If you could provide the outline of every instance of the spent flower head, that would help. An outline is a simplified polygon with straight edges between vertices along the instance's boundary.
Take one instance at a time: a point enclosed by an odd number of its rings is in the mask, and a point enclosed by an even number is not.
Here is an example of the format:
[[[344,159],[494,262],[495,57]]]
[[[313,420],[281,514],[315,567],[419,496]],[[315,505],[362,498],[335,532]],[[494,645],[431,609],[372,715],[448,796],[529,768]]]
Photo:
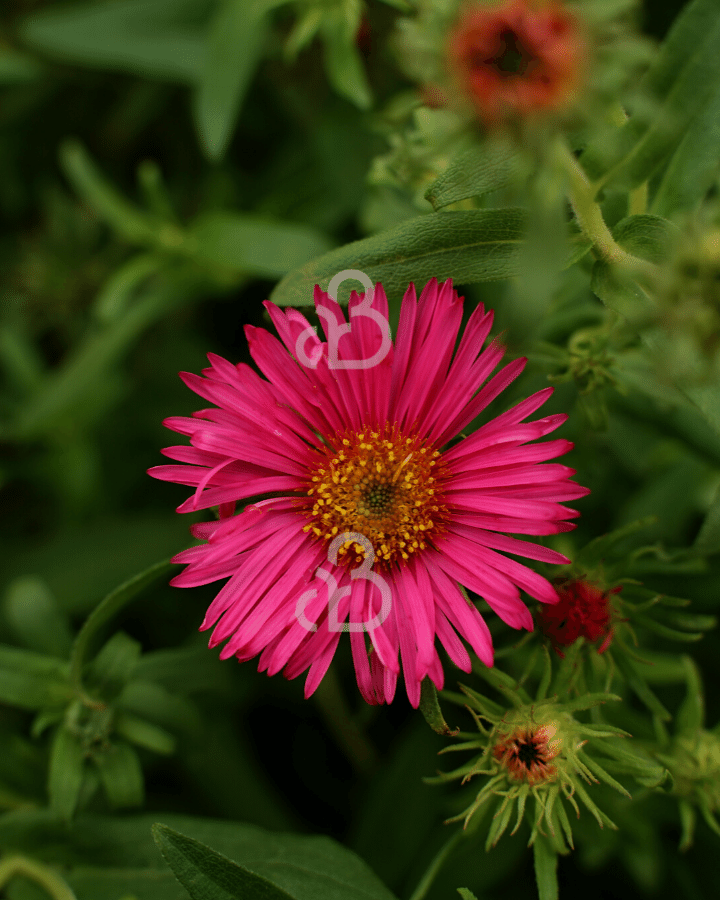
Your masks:
[[[480,750],[480,755],[472,762],[439,778],[445,780],[461,776],[464,783],[477,776],[485,776],[485,781],[472,804],[460,815],[449,821],[464,819],[465,828],[475,813],[484,805],[495,800],[496,809],[486,840],[486,849],[496,844],[511,822],[514,808],[517,809],[512,835],[520,828],[528,799],[535,801],[529,845],[536,840],[538,833],[545,834],[543,822],[559,851],[573,846],[572,831],[564,803],[568,802],[579,818],[578,797],[601,824],[616,827],[597,806],[584,785],[603,781],[628,796],[628,792],[588,752],[588,744],[602,738],[628,735],[615,727],[601,724],[585,725],[575,719],[573,713],[619,697],[607,694],[591,694],[562,704],[557,697],[532,703],[517,703],[513,709],[507,710],[475,691],[462,686],[470,710],[482,735],[479,739],[463,733],[464,742],[440,752]]]
[[[577,18],[566,8],[557,2],[538,3],[531,0],[505,0],[499,3],[465,4],[448,38],[448,65],[461,91],[470,102],[483,122],[490,125],[567,108],[574,98],[584,74],[586,53],[585,44]]]
[[[459,111],[468,122],[478,121],[487,128],[527,134],[525,124],[534,129],[544,123],[565,122],[573,127],[596,129],[611,117],[610,110],[617,107],[617,98],[649,59],[649,46],[634,25],[634,15],[639,5],[635,0],[609,3],[580,0],[418,0],[413,17],[399,19],[396,45],[400,63],[406,74],[419,84],[422,101],[432,107],[445,106]]]

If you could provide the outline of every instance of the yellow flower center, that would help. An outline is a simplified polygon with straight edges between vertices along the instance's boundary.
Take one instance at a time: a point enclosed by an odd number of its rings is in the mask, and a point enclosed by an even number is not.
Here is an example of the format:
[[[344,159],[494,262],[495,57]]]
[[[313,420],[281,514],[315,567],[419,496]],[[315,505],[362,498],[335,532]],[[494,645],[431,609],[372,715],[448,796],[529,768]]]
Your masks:
[[[322,457],[309,479],[308,494],[314,501],[305,530],[321,540],[332,541],[339,533],[352,532],[365,536],[372,546],[377,560],[384,564],[409,559],[410,555],[425,549],[429,540],[442,531],[447,510],[443,500],[441,454],[415,436],[404,435],[396,426],[388,423],[382,428],[348,432],[333,439],[332,444],[319,451]],[[361,563],[364,558],[362,545],[349,540],[338,550],[338,562]]]

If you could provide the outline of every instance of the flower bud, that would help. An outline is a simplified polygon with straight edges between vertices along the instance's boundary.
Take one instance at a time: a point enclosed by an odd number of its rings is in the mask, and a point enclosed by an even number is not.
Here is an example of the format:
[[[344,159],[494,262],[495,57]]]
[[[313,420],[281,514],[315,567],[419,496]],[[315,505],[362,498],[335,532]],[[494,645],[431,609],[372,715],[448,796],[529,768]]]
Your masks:
[[[620,586],[604,591],[594,584],[578,579],[570,579],[554,584],[560,599],[557,604],[543,604],[538,613],[538,624],[544,635],[550,639],[558,656],[564,656],[561,648],[571,646],[578,638],[583,637],[589,643],[601,642],[597,652],[602,653],[610,646],[613,638],[613,625],[614,611],[611,604],[611,595],[618,593],[623,588]]]

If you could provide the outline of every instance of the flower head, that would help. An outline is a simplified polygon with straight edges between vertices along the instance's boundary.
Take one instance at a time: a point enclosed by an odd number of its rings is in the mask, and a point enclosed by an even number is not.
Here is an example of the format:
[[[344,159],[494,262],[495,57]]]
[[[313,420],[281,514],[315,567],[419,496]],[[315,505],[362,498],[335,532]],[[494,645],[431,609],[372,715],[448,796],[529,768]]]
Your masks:
[[[613,611],[610,602],[611,595],[620,591],[621,586],[605,592],[595,585],[579,579],[571,579],[555,584],[560,599],[556,605],[540,607],[538,617],[540,629],[552,642],[553,646],[560,656],[563,656],[561,648],[570,646],[581,636],[591,643],[603,640],[597,652],[602,653],[609,647],[613,637],[612,619]]]
[[[209,608],[201,629],[214,628],[210,646],[227,641],[219,656],[248,660],[260,654],[259,669],[293,678],[310,668],[304,692],[311,695],[327,671],[343,631],[349,631],[358,685],[369,703],[391,702],[402,666],[409,701],[418,706],[422,679],[428,676],[439,689],[444,679],[436,638],[456,665],[470,672],[471,660],[461,636],[488,667],[493,664],[492,640],[480,610],[465,598],[461,584],[472,590],[511,627],[533,629],[532,618],[519,589],[545,604],[558,601],[550,582],[505,553],[553,563],[568,562],[560,553],[507,534],[552,534],[571,529],[578,513],[560,504],[589,492],[569,479],[575,471],[561,464],[542,464],[572,448],[567,440],[532,443],[556,429],[567,417],[561,414],[525,422],[552,394],[552,387],[541,390],[449,446],[521,372],[527,360],[514,360],[486,382],[504,354],[496,340],[483,350],[494,316],[478,305],[455,349],[464,308],[450,281],[440,286],[433,278],[418,300],[412,284],[403,299],[397,341],[391,341],[387,324],[387,300],[380,284],[369,297],[351,295],[348,324],[339,305],[317,287],[314,300],[329,340],[323,343],[301,313],[265,304],[281,340],[262,328],[246,327],[251,354],[265,379],[246,364],[234,365],[213,354],[203,377],[182,373],[184,382],[213,405],[188,418],[172,417],[164,424],[189,437],[191,446],[172,446],[163,452],[181,464],[155,467],[152,476],[196,488],[179,512],[219,506],[220,520],[192,526],[192,534],[207,542],[180,553],[174,560],[187,566],[172,584],[188,587],[228,579]],[[234,515],[237,501],[246,505]]]
[[[519,728],[509,734],[503,735],[493,747],[493,756],[503,765],[512,780],[531,784],[543,783],[553,781],[557,772],[556,768],[551,760],[561,752],[561,740],[553,739],[557,733],[557,727],[551,723],[539,726],[531,725]]]
[[[486,841],[486,849],[496,844],[510,824],[514,805],[518,811],[512,835],[518,830],[526,810],[526,802],[531,797],[536,805],[529,844],[534,842],[544,823],[560,846],[573,845],[571,827],[563,804],[566,800],[579,817],[580,811],[576,798],[581,800],[601,825],[616,826],[597,806],[584,786],[602,781],[629,797],[626,789],[608,774],[596,757],[588,755],[588,745],[608,737],[629,735],[612,726],[599,724],[585,725],[573,717],[575,712],[619,697],[607,694],[588,694],[573,701],[562,703],[557,697],[533,703],[519,684],[511,691],[505,681],[503,688],[514,708],[503,712],[502,706],[466,687],[461,687],[468,700],[468,707],[481,733],[480,739],[468,741],[465,733],[461,744],[445,748],[441,753],[474,749],[481,752],[473,761],[429,781],[448,781],[462,775],[464,784],[477,776],[487,776],[474,801],[463,813],[448,821],[464,820],[465,828],[479,808],[495,799],[498,807],[491,821]]]
[[[564,108],[568,105],[577,88],[584,65],[584,45],[575,16],[556,2],[539,3],[528,0],[506,0],[497,4],[465,7],[450,37],[449,48],[449,64],[480,117],[488,124]]]

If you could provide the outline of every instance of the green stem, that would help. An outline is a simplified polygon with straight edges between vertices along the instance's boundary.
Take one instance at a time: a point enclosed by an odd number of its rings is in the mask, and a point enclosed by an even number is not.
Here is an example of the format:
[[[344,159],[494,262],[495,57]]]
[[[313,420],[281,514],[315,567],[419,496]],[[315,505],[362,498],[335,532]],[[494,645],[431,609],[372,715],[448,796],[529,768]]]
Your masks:
[[[628,215],[636,215],[643,214],[647,211],[648,189],[648,183],[644,182],[629,193]]]
[[[76,638],[70,655],[70,679],[76,693],[86,706],[96,709],[106,708],[104,702],[89,695],[84,685],[82,676],[86,653],[92,639],[103,626],[146,587],[161,576],[172,572],[172,564],[168,561],[164,561],[153,566],[126,582],[106,596],[87,618]]]
[[[14,876],[22,876],[30,879],[39,885],[55,900],[77,900],[76,895],[62,879],[49,868],[37,862],[21,856],[4,857],[0,863],[0,891]]]
[[[596,249],[609,263],[627,268],[633,267],[644,262],[630,255],[617,244],[604,220],[600,206],[595,201],[595,190],[579,162],[563,141],[558,144],[560,157],[569,178],[569,199],[577,221],[583,232],[593,243]]]
[[[427,894],[434,880],[450,855],[467,835],[466,831],[458,829],[445,843],[436,855],[426,870],[417,886],[411,896],[409,900],[422,900]]]
[[[558,900],[559,893],[557,875],[557,854],[547,838],[538,835],[533,845],[534,857],[534,864],[539,900]]]

